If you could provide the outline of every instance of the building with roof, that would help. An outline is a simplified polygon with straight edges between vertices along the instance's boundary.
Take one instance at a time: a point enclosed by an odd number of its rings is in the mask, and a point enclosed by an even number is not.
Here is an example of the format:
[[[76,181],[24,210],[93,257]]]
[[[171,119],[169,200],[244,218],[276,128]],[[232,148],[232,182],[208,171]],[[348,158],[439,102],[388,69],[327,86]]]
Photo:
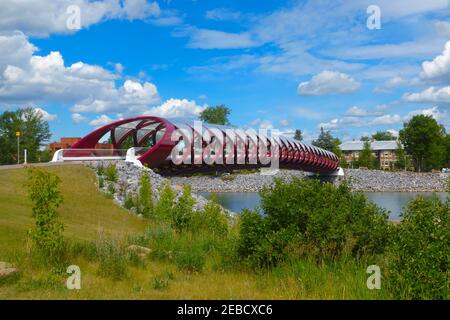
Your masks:
[[[57,142],[53,142],[48,145],[48,147],[50,151],[51,156],[53,156],[57,150],[72,148],[71,147],[75,144],[77,143],[83,138],[79,137],[63,137]],[[113,149],[113,145],[108,143],[98,143],[95,145],[95,149]]]
[[[397,161],[397,155],[396,151],[398,147],[398,141],[393,140],[391,141],[368,141],[371,147],[372,153],[377,160],[381,169],[390,169],[394,166]],[[346,160],[350,166],[354,161],[359,159],[360,152],[363,150],[365,141],[349,141],[341,144],[340,148]]]

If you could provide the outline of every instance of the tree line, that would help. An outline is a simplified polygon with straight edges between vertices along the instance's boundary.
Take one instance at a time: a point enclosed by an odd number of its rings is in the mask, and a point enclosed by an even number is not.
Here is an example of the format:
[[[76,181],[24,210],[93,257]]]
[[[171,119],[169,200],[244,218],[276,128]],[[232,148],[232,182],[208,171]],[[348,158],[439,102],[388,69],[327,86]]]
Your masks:
[[[352,161],[354,167],[378,168],[379,165],[370,148],[370,140],[382,141],[389,140],[398,140],[396,154],[397,158],[396,167],[401,168],[413,167],[417,171],[427,171],[450,167],[450,134],[446,133],[445,127],[437,122],[433,117],[424,115],[416,115],[406,122],[400,131],[398,139],[389,131],[378,131],[370,137],[364,136],[359,140],[364,141],[364,147],[356,161]],[[0,115],[0,164],[13,164],[18,162],[17,156],[23,157],[23,150],[28,149],[28,162],[44,162],[50,160],[50,151],[44,146],[51,138],[48,122],[44,120],[42,114],[33,108],[24,108],[14,111],[7,111]],[[341,159],[341,166],[345,168],[348,164],[340,148],[341,140],[333,136],[330,131],[321,128],[318,138],[312,141],[313,145],[333,152]],[[222,125],[231,125],[230,119],[231,109],[224,105],[212,106],[200,112],[199,119],[205,122]],[[303,141],[303,131],[296,129],[293,138],[299,141]],[[21,156],[17,152],[17,141],[16,132],[20,132],[20,144]]]
[[[42,114],[34,108],[23,108],[15,111],[7,111],[0,115],[0,163],[1,165],[18,163],[18,156],[23,159],[23,150],[27,149],[28,162],[44,162],[50,160],[50,152],[44,147],[51,137],[48,122],[44,120]],[[17,148],[17,141],[16,132],[20,132],[20,154],[18,155]]]

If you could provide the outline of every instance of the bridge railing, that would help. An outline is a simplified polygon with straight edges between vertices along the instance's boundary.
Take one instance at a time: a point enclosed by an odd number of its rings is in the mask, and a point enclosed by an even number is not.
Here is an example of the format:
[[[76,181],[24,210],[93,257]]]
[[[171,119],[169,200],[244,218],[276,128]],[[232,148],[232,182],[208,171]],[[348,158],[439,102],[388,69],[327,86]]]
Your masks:
[[[77,161],[102,160],[125,160],[126,158],[128,149],[61,149],[56,151],[52,159],[52,162]]]

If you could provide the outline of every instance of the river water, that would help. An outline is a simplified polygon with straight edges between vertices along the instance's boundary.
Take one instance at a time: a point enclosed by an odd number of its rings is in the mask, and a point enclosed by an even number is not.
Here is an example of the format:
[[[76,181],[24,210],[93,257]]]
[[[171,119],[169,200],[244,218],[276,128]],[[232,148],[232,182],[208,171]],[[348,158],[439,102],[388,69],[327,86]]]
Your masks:
[[[380,207],[384,208],[390,211],[390,220],[399,220],[401,212],[403,211],[403,207],[411,200],[417,196],[422,195],[425,197],[430,197],[434,194],[430,192],[364,192],[368,199],[376,204]],[[240,212],[243,208],[254,209],[258,207],[260,203],[260,198],[258,193],[228,192],[224,192],[220,193],[216,193],[219,203],[224,207],[234,212]],[[445,200],[448,194],[444,192],[435,193],[440,199]],[[199,194],[207,198],[211,197],[211,193],[199,192]]]

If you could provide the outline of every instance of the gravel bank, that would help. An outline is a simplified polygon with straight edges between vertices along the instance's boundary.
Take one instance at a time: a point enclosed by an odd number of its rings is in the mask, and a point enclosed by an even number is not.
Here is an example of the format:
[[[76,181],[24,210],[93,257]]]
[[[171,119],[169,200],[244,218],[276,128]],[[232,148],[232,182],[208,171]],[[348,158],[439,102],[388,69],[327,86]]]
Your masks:
[[[358,191],[387,191],[410,192],[446,192],[447,180],[450,174],[432,173],[391,172],[376,170],[369,170],[349,169],[345,171],[345,176],[333,179],[335,183],[340,183],[343,179],[349,182],[353,190]],[[225,177],[200,176],[188,177],[172,177],[171,180],[173,184],[179,185],[188,184],[192,186],[193,191],[202,192],[259,192],[264,186],[272,184],[274,178],[277,177],[287,181],[293,177],[307,178],[306,172],[292,170],[281,170],[275,175],[262,175],[258,173],[250,174],[239,174],[233,175],[234,179],[229,180]]]
[[[450,174],[438,173],[425,173],[403,172],[392,172],[377,170],[367,170],[349,169],[345,171],[345,179],[350,182],[353,190],[360,191],[387,191],[410,192],[445,192],[447,187],[447,182],[450,176]]]
[[[121,161],[115,162],[110,161],[106,162],[100,162],[86,162],[84,163],[95,170],[99,166],[107,167],[110,163],[115,163],[118,174],[118,181],[113,185],[116,192],[114,195],[114,199],[119,205],[123,207],[125,199],[125,195],[128,194],[137,195],[139,191],[139,179],[143,172],[146,172],[149,176],[153,194],[153,199],[155,202],[159,200],[159,191],[160,187],[167,179],[164,178],[150,169],[143,167],[139,167],[129,163]],[[195,208],[199,210],[203,209],[207,202],[207,199],[198,195],[192,194],[192,196],[196,202]],[[176,194],[177,199],[181,194],[183,189],[178,185],[174,185],[172,182],[172,186]],[[104,187],[101,190],[107,194],[109,182],[105,181]]]

